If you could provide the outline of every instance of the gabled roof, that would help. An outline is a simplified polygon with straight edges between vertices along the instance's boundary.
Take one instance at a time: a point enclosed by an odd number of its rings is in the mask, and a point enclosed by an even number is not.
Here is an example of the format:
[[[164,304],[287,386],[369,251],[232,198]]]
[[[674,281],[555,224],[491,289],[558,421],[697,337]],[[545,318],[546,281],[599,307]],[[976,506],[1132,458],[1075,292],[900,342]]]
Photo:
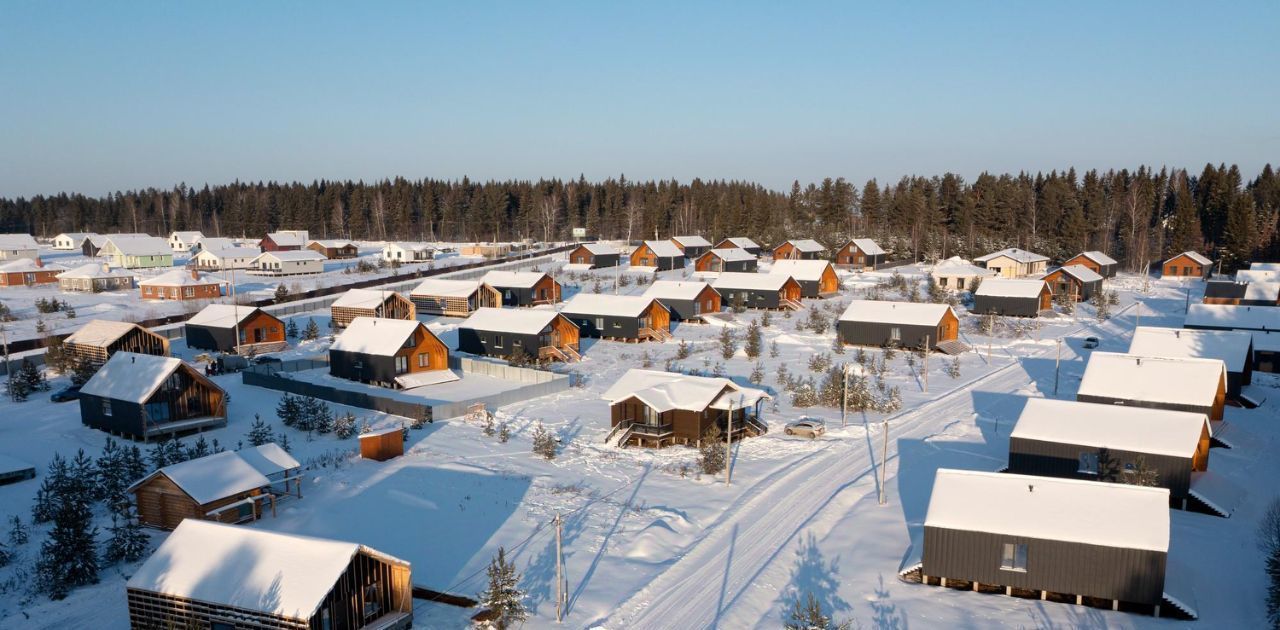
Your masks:
[[[81,265],[59,274],[57,278],[78,279],[111,278],[114,277],[127,277],[131,278],[135,275],[122,270],[109,268],[99,263],[90,263]]]
[[[726,262],[735,262],[751,260],[755,260],[758,258],[746,250],[738,247],[733,248],[710,249],[703,255],[709,255],[717,257]]]
[[[144,236],[122,237],[110,236],[109,240],[114,249],[127,256],[172,256],[172,250],[166,239],[158,237]]]
[[[350,289],[332,303],[332,307],[362,308],[373,309],[378,307],[388,300],[397,295],[395,291],[382,291],[371,289]]]
[[[1208,418],[1200,413],[1040,398],[1029,398],[1009,437],[1056,443],[1189,458],[1194,455],[1203,432],[1208,431]]]
[[[1088,360],[1078,391],[1079,396],[1095,396],[1113,399],[1202,406],[1212,405],[1218,392],[1218,387],[1225,377],[1225,364],[1221,359],[1167,358],[1094,351]]]
[[[857,238],[850,241],[855,247],[866,255],[882,255],[886,253],[873,239],[867,238]]]
[[[426,279],[411,291],[411,296],[420,296],[468,297],[484,283],[476,280]]]
[[[222,248],[202,247],[196,258],[212,258],[218,260],[229,258],[243,258],[254,259],[261,255],[261,251],[255,247],[224,247]]]
[[[562,312],[576,314],[627,317],[638,317],[645,313],[656,301],[651,297],[602,294],[579,293],[564,303],[562,307]]]
[[[1239,331],[1181,329],[1140,326],[1135,330],[1128,351],[1130,355],[1178,358],[1201,358],[1222,360],[1229,372],[1242,372],[1250,358],[1252,337],[1249,332]]]
[[[706,282],[688,281],[659,280],[653,282],[644,292],[642,296],[657,299],[686,300],[694,300],[710,285]]]
[[[261,253],[251,262],[255,263],[260,259],[274,259],[280,262],[324,261],[328,259],[322,254],[313,250],[305,249],[300,250],[270,251]]]
[[[827,247],[815,240],[811,239],[792,239],[785,242],[798,251],[804,252],[815,253],[826,251]]]
[[[936,474],[924,526],[1114,547],[1167,552],[1170,538],[1169,493],[1168,489],[1081,480],[947,469],[939,469]]]
[[[1212,261],[1208,258],[1194,251],[1189,250],[1178,254],[1165,261],[1166,263],[1175,259],[1181,256],[1185,256],[1191,259],[1201,265],[1211,265]]]
[[[258,446],[246,448],[236,452],[244,461],[261,474],[268,477],[299,469],[302,465],[282,448],[273,442],[269,442]]]
[[[885,323],[894,323],[918,326],[936,326],[948,312],[954,313],[949,305],[945,304],[917,303],[892,301],[863,300],[854,299],[840,317],[839,321]]]
[[[685,256],[682,250],[670,241],[649,241],[647,240],[643,243],[657,256],[663,258],[676,258]]]
[[[55,236],[55,239],[62,237],[66,237],[67,238],[77,245],[82,244],[85,239],[92,235],[97,235],[93,232],[64,232]]]
[[[344,248],[350,246],[355,246],[354,242],[348,240],[338,239],[330,239],[326,240],[312,240],[307,246],[318,244],[324,248]]]
[[[64,339],[64,343],[70,343],[101,347],[107,346],[136,329],[147,330],[135,323],[96,319],[88,322]]]
[[[102,248],[108,241],[114,239],[137,238],[145,238],[151,236],[144,233],[121,233],[103,234],[91,233],[85,237],[97,248]]]
[[[1061,267],[1057,269],[1050,270],[1046,276],[1060,270],[1065,274],[1070,276],[1083,283],[1097,282],[1103,279],[1101,275],[1082,265],[1074,264]]]
[[[677,409],[699,411],[709,408],[721,409],[750,407],[760,400],[772,398],[765,392],[758,389],[741,386],[728,379],[685,375],[676,373],[634,368],[625,373],[601,397],[611,404],[634,396],[660,413]]]
[[[356,317],[341,334],[337,336],[330,349],[338,351],[383,356],[392,356],[402,348],[411,335],[420,328],[428,335],[435,336],[417,320],[406,320],[366,317]]]
[[[40,248],[32,235],[23,233],[15,233],[11,234],[0,234],[0,250],[13,250],[36,249]]]
[[[42,260],[36,259],[23,258],[5,262],[0,265],[0,273],[20,273],[44,271],[48,271],[61,272],[66,270],[66,267],[56,264],[44,264]]]
[[[232,248],[240,246],[235,239],[223,237],[202,237],[196,244],[201,251],[207,251]]]
[[[1008,248],[973,259],[979,262],[986,262],[1002,256],[1023,264],[1044,261],[1049,261],[1048,257],[1032,252],[1016,248]]]
[[[159,388],[163,381],[183,365],[181,359],[122,351],[114,353],[110,358],[81,389],[82,394],[94,395],[99,397],[136,403],[143,403]]]
[[[728,242],[738,248],[760,248],[760,245],[751,239],[744,237],[728,237],[722,240]]]
[[[235,451],[225,451],[167,466],[137,481],[131,486],[130,491],[158,474],[163,474],[195,501],[202,505],[270,485],[270,480]]]
[[[304,230],[283,230],[269,233],[266,235],[278,246],[293,246],[304,247],[308,239],[308,233]]]
[[[186,324],[218,328],[232,328],[244,322],[261,310],[257,307],[241,305],[225,304],[209,304],[194,316],[187,320]]]
[[[712,244],[706,239],[701,236],[695,235],[688,235],[686,236],[676,236],[672,237],[672,241],[677,241],[682,247],[711,247]]]
[[[534,272],[490,271],[482,278],[483,282],[497,288],[532,288],[548,274],[541,272]]]
[[[995,271],[974,265],[959,257],[953,257],[936,263],[933,268],[932,274],[936,276],[946,276],[951,277],[955,276],[970,277],[989,277],[997,275]]]
[[[1269,302],[1275,302],[1280,301],[1280,282],[1250,281],[1245,289],[1243,298],[1246,300]]]
[[[1189,306],[1184,322],[1184,327],[1203,326],[1223,328],[1255,330],[1280,330],[1280,307],[1264,306],[1197,304],[1193,303]]]
[[[784,274],[772,274],[745,272],[721,272],[712,283],[712,287],[721,293],[725,290],[755,290],[778,291],[782,289],[786,282],[795,280],[791,276]]]
[[[799,281],[819,281],[829,268],[833,269],[831,263],[825,260],[795,260],[786,259],[774,261],[768,272],[770,274],[781,274],[793,277]]]
[[[1280,271],[1280,262],[1251,262],[1248,270],[1261,271]]]
[[[203,238],[202,232],[198,231],[175,231],[171,233],[170,238],[176,237],[183,242],[191,244]]]
[[[398,241],[394,242],[388,242],[384,247],[384,249],[389,249],[393,247],[400,249],[404,251],[413,252],[426,251],[428,252],[433,251],[433,247],[427,243],[419,242],[413,242]]]
[[[547,309],[514,309],[483,307],[477,309],[465,320],[459,324],[459,328],[516,334],[536,335],[548,327],[560,313]]]
[[[1118,264],[1116,260],[1104,253],[1096,250],[1092,250],[1083,252],[1077,256],[1082,256],[1100,265],[1113,265]]]
[[[1235,275],[1237,281],[1250,282],[1258,281],[1261,282],[1275,282],[1280,281],[1280,270],[1258,269],[1249,269],[1247,270],[1238,270]]]
[[[1272,352],[1280,352],[1280,331],[1248,331],[1252,337],[1253,347],[1255,351]]]
[[[127,582],[127,588],[152,592],[218,605],[302,620],[311,618],[358,553],[364,551],[401,565],[409,563],[370,550],[358,544],[268,531],[260,529],[185,518]]]
[[[974,295],[977,296],[1028,298],[1037,298],[1048,286],[1044,280],[1037,279],[990,278],[983,281]]]
[[[585,249],[593,255],[616,255],[620,253],[617,249],[610,245],[603,243],[584,243],[579,246]]]

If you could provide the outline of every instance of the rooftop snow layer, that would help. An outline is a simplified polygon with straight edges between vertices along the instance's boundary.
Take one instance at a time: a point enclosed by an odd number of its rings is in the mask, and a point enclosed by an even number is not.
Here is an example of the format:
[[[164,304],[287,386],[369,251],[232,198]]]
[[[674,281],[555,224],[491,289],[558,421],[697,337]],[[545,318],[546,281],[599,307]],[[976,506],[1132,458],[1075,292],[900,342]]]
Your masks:
[[[1135,330],[1128,351],[1131,355],[1176,358],[1201,358],[1222,360],[1229,372],[1242,372],[1250,357],[1252,338],[1248,331],[1231,331],[1163,328],[1141,326]]]
[[[81,393],[116,400],[141,403],[151,396],[170,375],[182,365],[181,359],[121,351],[114,354],[108,360],[81,389]]]
[[[10,234],[0,234],[0,250],[13,250],[36,249],[40,248],[32,235],[23,233],[14,233]]]
[[[99,248],[103,247],[107,242],[114,239],[137,238],[144,238],[150,235],[143,233],[123,233],[103,234],[91,233],[85,238],[91,242],[94,247]]]
[[[1250,331],[1252,338],[1254,351],[1271,352],[1280,352],[1280,331]]]
[[[1189,307],[1184,320],[1184,327],[1198,326],[1254,330],[1280,330],[1280,308],[1271,306],[1255,306],[1200,304],[1192,303]]]
[[[707,250],[710,254],[717,257],[726,262],[734,262],[750,260],[756,260],[757,257],[744,249],[736,247],[734,248],[715,249]]]
[[[1190,458],[1196,451],[1202,432],[1206,429],[1208,420],[1204,414],[1178,411],[1040,398],[1030,398],[1009,437],[1056,443]]]
[[[291,230],[289,231],[280,231],[268,233],[267,237],[271,239],[277,246],[291,246],[304,247],[308,239],[308,235],[307,231]]]
[[[156,474],[162,473],[194,500],[202,505],[270,485],[270,480],[235,451],[225,451],[167,466],[135,483],[131,487],[135,487]]]
[[[374,309],[382,305],[385,300],[394,295],[395,291],[382,291],[370,289],[350,289],[332,303],[331,307],[361,308]]]
[[[1202,265],[1209,265],[1213,262],[1208,258],[1194,251],[1184,251],[1172,257],[1165,262],[1175,259],[1181,256],[1185,256]]]
[[[825,260],[798,260],[785,259],[774,261],[768,272],[770,274],[784,274],[792,277],[799,281],[820,281],[824,273],[831,267],[831,263]]]
[[[1201,406],[1211,406],[1216,398],[1219,385],[1225,375],[1225,363],[1219,359],[1167,358],[1094,351],[1088,360],[1078,391],[1080,396],[1095,396],[1114,399]]]
[[[814,239],[794,239],[786,241],[797,251],[814,253],[826,251],[826,247]]]
[[[536,335],[548,327],[559,314],[555,310],[541,309],[514,309],[483,307],[477,309],[465,320],[459,324],[459,328],[516,334]]]
[[[643,294],[644,297],[657,299],[682,300],[694,300],[710,285],[705,282],[687,281],[658,280],[653,282]]]
[[[882,255],[886,253],[874,240],[867,238],[862,238],[858,239],[852,239],[851,241],[864,255]]]
[[[218,260],[229,258],[254,259],[261,255],[261,251],[255,247],[242,247],[238,246],[226,247],[210,247],[202,247],[200,252],[197,255],[198,258],[207,258],[211,257]]]
[[[936,263],[932,271],[933,275],[938,276],[989,277],[996,275],[995,271],[974,265],[959,257],[953,257]]]
[[[603,243],[585,243],[580,246],[586,249],[593,255],[615,255],[620,253],[617,249],[610,245]]]
[[[341,248],[355,245],[354,242],[348,240],[334,239],[330,239],[328,240],[312,240],[308,247],[312,244],[318,244],[324,248]]]
[[[57,278],[76,279],[88,279],[122,277],[132,277],[134,275],[123,270],[115,270],[98,263],[89,263],[87,264],[78,266],[59,274]]]
[[[673,243],[669,241],[644,241],[644,245],[648,247],[655,255],[661,258],[669,258],[684,257],[683,251]]]
[[[1044,280],[1036,279],[991,278],[983,281],[975,293],[976,296],[1025,298],[1038,298],[1047,285]]]
[[[1245,289],[1243,299],[1247,300],[1274,303],[1280,300],[1280,282],[1274,281],[1250,281]]]
[[[1049,257],[1017,248],[1007,248],[974,259],[975,261],[984,262],[992,260],[999,257],[1007,257],[1019,263],[1030,263],[1043,261],[1047,261]]]
[[[411,296],[468,297],[478,289],[482,283],[476,280],[428,279],[415,287],[411,292]]]
[[[626,317],[638,317],[644,314],[648,308],[655,300],[649,297],[583,293],[579,293],[564,303],[561,312],[575,314]]]
[[[190,269],[178,268],[156,276],[139,281],[139,286],[191,286],[215,284],[227,284],[227,282],[205,273],[197,272],[194,278]]]
[[[711,247],[713,244],[701,236],[695,235],[689,235],[685,236],[676,236],[672,239],[684,247]]]
[[[1100,281],[1103,279],[1101,275],[1082,265],[1075,264],[1064,266],[1059,268],[1062,272],[1075,278],[1081,282],[1086,283]]]
[[[129,256],[157,256],[172,255],[172,249],[165,238],[146,236],[130,236],[126,237],[112,236],[110,240],[112,246],[122,254]]]
[[[187,324],[217,328],[232,328],[248,319],[259,309],[251,306],[228,304],[210,304],[188,320]]]
[[[1111,265],[1118,264],[1116,260],[1104,253],[1096,250],[1082,252],[1080,255],[1100,265]]]
[[[273,442],[269,442],[258,446],[246,448],[236,452],[242,459],[258,472],[267,477],[278,475],[301,468],[301,464],[282,448]]]
[[[255,260],[254,263],[259,259],[274,259],[280,262],[319,261],[324,261],[328,259],[322,254],[313,250],[305,249],[300,250],[270,251],[261,253]]]
[[[407,320],[367,317],[355,317],[343,332],[336,337],[329,349],[337,351],[384,356],[392,356],[401,349],[412,334],[420,327],[428,334],[433,334],[417,320]]]
[[[765,391],[740,386],[728,379],[685,375],[668,372],[634,368],[629,370],[601,395],[603,399],[612,403],[635,396],[660,413],[677,409],[701,411],[709,407],[719,409],[750,407],[760,400],[771,398]]]
[[[41,261],[37,259],[21,258],[0,264],[0,273],[23,273],[45,271],[59,271],[66,270],[65,266],[54,264],[45,264]]]
[[[936,326],[948,312],[954,313],[948,304],[938,304],[867,300],[853,300],[840,317],[838,321],[890,323],[919,326]]]
[[[719,274],[712,283],[712,287],[718,291],[731,290],[761,290],[776,291],[781,290],[788,280],[792,280],[791,276],[783,274],[740,272],[724,272]]]
[[[751,239],[744,237],[728,237],[723,240],[726,241],[738,248],[760,248],[760,245]]]
[[[116,341],[139,326],[133,323],[107,320],[91,320],[64,339],[64,343],[72,343],[100,347],[104,347]]]
[[[532,288],[548,274],[541,272],[528,271],[524,272],[500,271],[490,271],[482,278],[483,282],[497,288]]]

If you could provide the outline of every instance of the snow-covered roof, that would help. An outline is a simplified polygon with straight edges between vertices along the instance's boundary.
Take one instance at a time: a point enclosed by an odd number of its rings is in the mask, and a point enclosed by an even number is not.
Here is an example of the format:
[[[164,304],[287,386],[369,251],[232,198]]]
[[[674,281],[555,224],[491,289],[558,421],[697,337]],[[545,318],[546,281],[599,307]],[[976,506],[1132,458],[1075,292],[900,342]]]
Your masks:
[[[111,236],[109,240],[113,247],[123,255],[132,256],[172,256],[172,250],[166,239],[158,237],[144,236],[131,236],[125,237]]]
[[[1102,252],[1093,250],[1083,252],[1079,255],[1084,257],[1100,265],[1113,265],[1118,264],[1117,261],[1106,254]]]
[[[1020,263],[1031,263],[1050,260],[1046,256],[1017,248],[1007,248],[974,259],[975,261],[986,262],[999,257],[1006,257]]]
[[[203,238],[202,232],[198,231],[175,231],[171,233],[170,238],[175,238],[185,243],[191,244]]]
[[[270,485],[270,480],[253,466],[236,451],[225,451],[167,466],[134,483],[131,490],[156,474],[163,474],[200,505],[205,504]]]
[[[108,360],[81,389],[81,393],[110,399],[141,403],[151,396],[163,382],[182,365],[181,359],[122,351],[114,353]]]
[[[867,238],[857,238],[850,241],[855,247],[866,255],[882,255],[886,253],[873,239]]]
[[[140,238],[145,238],[150,236],[144,233],[123,233],[103,234],[91,233],[85,237],[96,247],[100,248],[105,245],[108,241],[115,239]]]
[[[781,290],[788,280],[792,280],[791,276],[784,274],[741,272],[723,272],[718,275],[712,283],[712,287],[718,291],[727,290],[767,290],[774,291]]]
[[[1280,271],[1280,262],[1251,262],[1248,270],[1263,271]]]
[[[1167,552],[1170,538],[1169,493],[1168,489],[1081,480],[950,469],[939,469],[936,474],[924,526],[1115,547]]]
[[[352,241],[340,239],[329,239],[327,240],[313,240],[307,245],[318,244],[324,248],[342,248],[355,245]]]
[[[4,475],[26,471],[30,471],[34,472],[34,465],[19,459],[0,454],[0,475]]]
[[[503,271],[490,271],[482,278],[483,282],[497,288],[532,288],[548,274],[541,272],[527,271],[523,272]]]
[[[686,236],[674,236],[673,240],[685,247],[711,247],[712,244],[706,239],[701,236],[695,235],[688,235]]]
[[[1165,261],[1166,263],[1181,256],[1185,256],[1202,265],[1209,265],[1213,262],[1208,258],[1197,252],[1193,251],[1185,251],[1175,255]]]
[[[746,250],[738,247],[730,248],[714,249],[708,250],[709,254],[717,257],[726,262],[737,262],[757,259],[757,257]]]
[[[261,255],[260,249],[253,247],[242,247],[238,246],[226,247],[211,247],[202,247],[200,252],[195,256],[198,258],[211,258],[215,260],[221,260],[229,258],[254,259]]]
[[[1025,298],[1037,298],[1047,286],[1043,279],[1035,279],[992,278],[983,281],[975,293],[978,296]]]
[[[770,274],[781,274],[790,276],[800,281],[820,281],[824,273],[831,267],[831,263],[825,260],[797,260],[786,259],[774,261],[768,272]]]
[[[112,269],[99,263],[88,263],[60,273],[57,277],[71,279],[87,279],[121,277],[133,277],[133,274],[127,272],[122,270]]]
[[[23,233],[14,233],[10,234],[0,234],[0,250],[13,250],[38,249],[39,246],[32,235]]]
[[[1212,405],[1225,374],[1225,364],[1221,359],[1169,358],[1094,351],[1088,361],[1077,392],[1082,396],[1095,396],[1114,399],[1203,406]]]
[[[457,381],[461,379],[460,375],[449,369],[435,369],[426,371],[405,373],[395,377],[395,382],[406,390]]]
[[[1207,430],[1208,417],[1199,413],[1040,398],[1032,398],[1027,401],[1009,438],[1015,438],[1189,458],[1195,453],[1202,433]]]
[[[766,392],[758,389],[741,386],[728,379],[711,377],[692,376],[669,372],[633,368],[624,373],[601,397],[611,403],[635,396],[660,413],[677,409],[700,411],[709,408],[721,409],[750,407],[760,400],[771,398]]]
[[[383,291],[371,289],[350,289],[332,303],[332,307],[360,308],[373,309],[379,307],[387,299],[395,295],[395,291]]]
[[[723,239],[738,248],[760,248],[760,245],[751,239],[744,237],[728,237]]]
[[[109,345],[136,328],[141,328],[137,324],[110,320],[95,320],[88,322],[64,339],[64,343],[71,343],[102,347]]]
[[[432,246],[426,243],[420,242],[410,242],[399,241],[395,242],[390,242],[385,245],[383,249],[397,248],[404,251],[409,252],[433,251]]]
[[[603,294],[578,293],[563,304],[562,312],[577,314],[624,317],[638,317],[644,314],[655,301],[652,297]]]
[[[61,272],[67,268],[57,264],[45,264],[38,259],[21,258],[0,264],[0,273],[20,273],[44,271],[54,271]]]
[[[1272,281],[1249,281],[1245,289],[1243,299],[1252,301],[1277,302],[1280,298],[1280,282]]]
[[[1255,352],[1261,351],[1266,352],[1280,352],[1280,331],[1249,331],[1252,337],[1253,347]]]
[[[290,618],[305,620],[311,618],[360,550],[375,552],[355,543],[308,537],[195,519],[184,519],[127,582],[129,588]],[[408,565],[404,561],[377,554],[398,564]]]
[[[939,262],[934,265],[932,272],[933,276],[962,277],[988,277],[996,275],[996,271],[974,265],[959,257],[953,257]]]
[[[87,238],[92,235],[97,235],[93,232],[64,232],[66,233],[61,233],[55,236],[55,239],[60,238],[66,238],[77,244],[81,244]]]
[[[1242,372],[1250,357],[1251,337],[1250,333],[1243,331],[1208,330],[1163,328],[1140,326],[1135,330],[1128,351],[1131,355],[1176,358],[1202,358],[1222,360],[1229,372]]]
[[[1280,281],[1280,270],[1254,269],[1238,270],[1235,275],[1237,281],[1246,282],[1275,282]]]
[[[1193,303],[1189,307],[1184,320],[1184,326],[1205,326],[1225,328],[1257,330],[1280,330],[1280,307],[1206,304],[1197,304]]]
[[[536,335],[549,326],[559,314],[555,310],[541,309],[512,309],[483,307],[477,309],[465,320],[459,324],[460,328],[517,334]]]
[[[579,246],[584,248],[593,255],[616,255],[620,253],[615,247],[604,243],[584,243]]]
[[[288,231],[279,231],[267,233],[267,237],[271,239],[277,246],[291,246],[304,247],[308,238],[308,231],[294,230]]]
[[[236,452],[242,459],[258,472],[268,477],[301,468],[301,464],[282,448],[273,442],[269,442],[258,446],[246,448]]]
[[[274,259],[280,262],[324,261],[328,259],[322,253],[307,249],[300,250],[272,251],[260,253],[252,262],[256,263],[259,259]]]
[[[642,296],[657,299],[688,300],[694,300],[710,285],[706,282],[688,281],[659,280],[653,282],[644,292]]]
[[[228,304],[211,304],[206,306],[199,312],[187,320],[187,324],[218,328],[232,328],[248,319],[261,309],[252,306]]]
[[[840,317],[840,321],[887,323],[921,326],[936,326],[948,312],[954,313],[949,305],[945,304],[918,303],[891,301],[864,300],[853,300]]]
[[[354,353],[387,356],[393,355],[402,348],[411,335],[420,327],[428,334],[433,334],[417,320],[407,320],[367,317],[356,317],[335,340],[330,348],[334,350]]]
[[[647,241],[643,242],[656,256],[664,258],[670,258],[683,257],[685,253],[671,241]]]
[[[411,296],[420,296],[467,297],[476,291],[483,283],[475,280],[427,279],[415,287],[411,292]]]
[[[1059,270],[1083,283],[1089,283],[1103,280],[1102,276],[1085,266],[1076,264],[1061,267],[1055,271]],[[1048,273],[1053,273],[1053,270]]]
[[[826,251],[827,247],[813,239],[793,239],[786,242],[798,251],[805,252],[814,253]]]
[[[201,251],[205,251],[231,248],[238,246],[238,242],[234,239],[225,237],[201,237],[196,244]]]

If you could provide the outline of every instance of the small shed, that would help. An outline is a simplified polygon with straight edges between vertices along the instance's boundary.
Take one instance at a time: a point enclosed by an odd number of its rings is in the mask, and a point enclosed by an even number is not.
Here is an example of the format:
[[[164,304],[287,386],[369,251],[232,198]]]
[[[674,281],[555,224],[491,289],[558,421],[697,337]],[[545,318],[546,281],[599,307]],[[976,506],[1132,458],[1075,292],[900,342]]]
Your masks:
[[[635,267],[652,267],[659,271],[678,269],[685,267],[685,257],[683,251],[670,241],[645,241],[634,250],[630,257],[630,266]]]
[[[277,317],[259,308],[232,304],[210,304],[184,323],[186,346],[195,349],[249,355],[280,351],[287,347],[284,323]]]
[[[717,276],[711,285],[721,296],[723,305],[732,308],[737,307],[761,309],[787,309],[800,310],[801,306],[802,290],[800,284],[793,278],[784,274],[772,274],[724,272]]]
[[[720,294],[708,283],[696,281],[681,281],[659,280],[653,282],[646,290],[642,296],[656,299],[670,310],[672,319],[679,321],[701,321],[703,315],[720,312],[722,305]]]
[[[503,302],[503,296],[498,290],[481,281],[470,280],[437,279],[431,278],[423,281],[410,292],[410,299],[419,314],[455,317],[466,317],[479,308],[500,306]]]
[[[1154,357],[1095,351],[1089,357],[1077,394],[1077,401],[1204,413],[1214,424],[1222,420],[1226,393],[1226,367],[1221,359],[1174,358]]]
[[[833,260],[837,266],[860,270],[873,269],[887,261],[887,253],[874,240],[867,238],[849,240],[836,251]]]
[[[701,272],[726,273],[755,273],[758,267],[758,259],[756,255],[739,248],[717,248],[706,251],[695,260],[695,270]]]
[[[12,233],[8,234],[0,234],[0,261],[7,261],[25,258],[34,259],[38,257],[39,245],[31,234],[19,233]]]
[[[762,251],[762,247],[757,243],[751,239],[746,237],[729,237],[722,240],[714,246],[714,249],[742,249],[754,256],[759,257]]]
[[[271,482],[270,492],[279,495],[295,494],[301,499],[302,465],[286,451],[274,442],[269,442],[261,445],[244,448],[235,452],[243,459]]]
[[[145,279],[138,282],[141,298],[152,300],[208,300],[220,297],[227,282],[193,268],[187,269],[175,269],[154,277]]]
[[[89,427],[139,440],[168,436],[226,425],[227,396],[223,390],[198,370],[179,359],[121,351],[114,354],[81,389],[79,400],[82,423]]]
[[[327,259],[324,255],[310,250],[291,250],[289,251],[269,251],[261,253],[251,261],[247,274],[262,276],[281,276],[318,274],[324,272],[324,263]]]
[[[482,282],[500,291],[503,306],[532,306],[540,304],[553,304],[561,301],[561,284],[548,274],[534,271],[523,272],[515,271],[490,271],[482,278]]]
[[[580,336],[632,341],[662,341],[671,337],[670,311],[658,301],[650,297],[579,293],[563,304],[562,314],[578,326]]]
[[[313,240],[306,246],[309,250],[314,251],[323,255],[328,259],[332,260],[339,259],[352,259],[357,257],[359,253],[357,245],[353,242],[346,240]]]
[[[591,269],[615,267],[620,264],[621,253],[613,246],[603,243],[583,243],[569,253],[568,260],[570,264],[586,269]]]
[[[210,247],[202,247],[190,260],[188,265],[203,270],[234,270],[251,268],[255,259],[261,254],[257,247],[241,247],[237,246],[225,247]]]
[[[765,391],[743,386],[725,378],[704,377],[635,368],[629,370],[602,395],[610,404],[611,442],[624,447],[630,444],[654,447],[663,447],[675,444],[698,444],[712,425],[718,426],[722,436],[731,435],[735,439],[760,435],[768,431],[760,418],[763,402],[771,398]]]
[[[0,287],[11,287],[32,286],[57,283],[60,274],[68,270],[64,267],[59,265],[45,265],[39,257],[33,259],[29,258],[18,258],[0,264]]]
[[[303,249],[310,240],[308,230],[279,230],[268,234],[258,242],[262,252],[295,251]]]
[[[773,248],[772,257],[776,260],[815,260],[828,258],[828,248],[816,240],[810,239],[791,239]]]
[[[57,276],[60,290],[68,291],[95,293],[101,292],[133,289],[135,278],[133,274],[120,270],[114,270],[105,264],[97,263],[89,263],[61,272]]]
[[[397,427],[360,434],[359,439],[361,458],[379,461],[384,461],[404,455],[404,440],[403,429]]]
[[[567,317],[555,311],[546,309],[518,309],[480,308],[458,326],[458,350],[472,354],[508,358],[522,353],[528,359],[569,361],[579,359],[579,328]]]
[[[374,317],[379,318],[412,320],[416,319],[416,309],[414,303],[402,295],[394,291],[384,291],[368,289],[350,289],[331,304],[331,319],[335,327],[342,328],[349,324],[355,317]]]
[[[685,236],[674,236],[670,241],[682,250],[686,258],[695,259],[711,248],[712,244],[700,235],[687,235]]]
[[[936,263],[930,273],[931,277],[938,286],[951,292],[966,291],[972,291],[979,286],[982,281],[997,276],[996,272],[970,263],[960,257],[953,257]]]
[[[1045,282],[1049,284],[1053,294],[1071,296],[1077,302],[1091,299],[1095,292],[1100,291],[1102,287],[1103,276],[1084,266],[1078,265],[1067,265],[1050,271],[1044,278]]]
[[[63,340],[63,348],[66,353],[87,364],[97,366],[105,364],[115,353],[122,351],[165,357],[169,355],[169,340],[135,323],[106,320],[91,320]]]
[[[1233,396],[1240,396],[1242,386],[1252,384],[1253,362],[1253,337],[1248,331],[1228,331],[1181,329],[1140,326],[1134,331],[1128,351],[1130,355],[1175,358],[1219,359],[1224,363],[1227,371],[1227,392]]]
[[[228,523],[240,523],[256,520],[263,515],[262,501],[271,499],[268,489],[272,482],[235,451],[224,451],[164,467],[133,483],[128,490],[134,497],[139,523],[162,529],[174,529],[185,519],[205,519]]]
[[[168,242],[172,250],[176,252],[190,252],[204,236],[201,231],[173,231],[169,237]]]
[[[448,347],[419,321],[357,317],[335,339],[329,350],[330,374],[336,377],[392,388],[411,388],[420,386],[428,381],[438,382],[442,372],[448,372]]]
[[[1036,317],[1043,311],[1052,310],[1053,295],[1048,283],[1040,279],[1013,278],[997,277],[983,281],[974,295],[974,307],[973,312],[981,314],[991,314],[1024,317]]]
[[[1009,278],[1015,278],[1043,274],[1046,270],[1049,257],[1017,248],[1008,248],[973,259],[974,263],[985,268],[996,272],[1000,277]]]
[[[952,308],[945,304],[939,304],[865,300],[853,300],[837,321],[837,336],[842,344],[880,347],[889,346],[908,348],[921,348],[927,345],[931,348],[957,340],[960,320]]]
[[[1119,265],[1117,261],[1103,252],[1090,250],[1083,252],[1065,261],[1062,266],[1080,265],[1089,269],[1104,278],[1110,278],[1115,276],[1118,270]]]
[[[817,259],[789,259],[775,260],[769,269],[769,273],[775,275],[779,274],[789,276],[795,279],[801,288],[801,296],[805,298],[824,298],[838,294],[840,287],[840,281],[833,265],[822,257]]]
[[[382,249],[382,258],[388,262],[395,263],[413,263],[431,261],[434,257],[434,248],[427,243],[415,242],[389,242]]]

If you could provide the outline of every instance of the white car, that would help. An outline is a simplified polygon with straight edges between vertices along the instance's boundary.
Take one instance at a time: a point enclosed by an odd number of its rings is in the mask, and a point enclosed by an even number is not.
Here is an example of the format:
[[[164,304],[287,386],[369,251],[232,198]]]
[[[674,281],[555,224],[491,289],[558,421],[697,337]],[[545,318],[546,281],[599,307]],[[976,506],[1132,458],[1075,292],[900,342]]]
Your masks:
[[[787,423],[784,430],[787,435],[802,435],[810,437],[811,439],[819,437],[825,433],[825,422],[820,419],[805,418]]]

